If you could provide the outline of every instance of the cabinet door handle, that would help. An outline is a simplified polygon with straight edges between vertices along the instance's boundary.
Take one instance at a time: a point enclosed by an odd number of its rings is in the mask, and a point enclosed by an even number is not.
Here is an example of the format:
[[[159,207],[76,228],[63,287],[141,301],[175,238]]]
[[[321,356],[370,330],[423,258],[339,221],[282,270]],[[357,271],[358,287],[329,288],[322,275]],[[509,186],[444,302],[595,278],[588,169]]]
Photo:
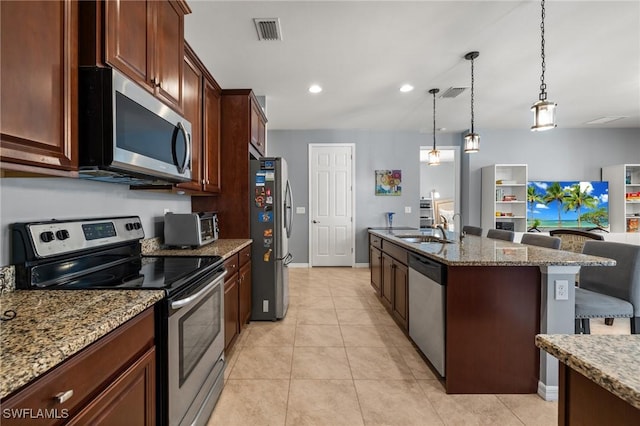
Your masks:
[[[72,397],[74,393],[73,389],[72,389],[56,394],[54,398],[60,404],[64,403]]]

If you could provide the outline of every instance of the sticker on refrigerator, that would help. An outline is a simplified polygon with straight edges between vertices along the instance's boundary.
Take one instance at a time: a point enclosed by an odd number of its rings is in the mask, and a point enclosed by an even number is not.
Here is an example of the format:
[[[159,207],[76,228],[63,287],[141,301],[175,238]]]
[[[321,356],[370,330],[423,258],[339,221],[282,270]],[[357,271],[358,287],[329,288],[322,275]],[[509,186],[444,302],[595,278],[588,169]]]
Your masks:
[[[271,247],[271,246],[273,242],[273,238],[264,238],[263,242],[263,246],[267,248]]]
[[[265,262],[269,262],[271,257],[272,249],[269,249],[268,251],[263,254],[263,261]]]
[[[264,186],[265,184],[265,173],[263,172],[257,172],[256,175],[256,181],[255,179],[256,186]]]
[[[264,207],[265,198],[261,195],[259,195],[255,197],[255,203],[256,207],[260,208]]]
[[[267,171],[265,175],[266,182],[267,181],[275,181],[275,172],[271,171]]]
[[[273,204],[273,197],[271,196],[267,196],[265,200],[266,204]]]
[[[272,237],[273,235],[273,230],[272,228],[268,228],[263,231],[263,236],[266,237]]]
[[[273,212],[268,212],[264,211],[266,212],[260,212],[258,215],[258,221],[262,223],[266,223],[274,221],[273,220]]]

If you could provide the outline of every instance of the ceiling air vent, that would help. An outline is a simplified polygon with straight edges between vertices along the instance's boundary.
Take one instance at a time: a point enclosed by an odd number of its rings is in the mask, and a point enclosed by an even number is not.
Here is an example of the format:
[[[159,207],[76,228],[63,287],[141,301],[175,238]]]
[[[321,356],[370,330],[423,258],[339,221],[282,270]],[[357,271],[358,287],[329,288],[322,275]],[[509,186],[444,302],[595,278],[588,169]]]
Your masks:
[[[466,87],[451,87],[445,91],[444,92],[440,97],[443,98],[454,98],[458,96],[468,88]]]
[[[280,25],[279,18],[254,18],[254,21],[256,28],[259,40],[282,40],[282,35]]]

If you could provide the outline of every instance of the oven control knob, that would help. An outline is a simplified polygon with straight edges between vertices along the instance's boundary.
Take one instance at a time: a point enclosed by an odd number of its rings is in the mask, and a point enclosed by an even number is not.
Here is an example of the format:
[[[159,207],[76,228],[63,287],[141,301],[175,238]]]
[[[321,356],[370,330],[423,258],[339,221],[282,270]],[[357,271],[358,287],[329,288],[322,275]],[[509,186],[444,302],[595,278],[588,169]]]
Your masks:
[[[134,229],[134,224],[132,223],[126,223],[125,226],[126,230],[130,231]]]
[[[137,222],[133,224],[134,228],[134,229],[138,230],[141,229],[141,224]]]
[[[53,241],[55,238],[54,233],[50,231],[45,231],[40,234],[40,238],[43,242],[47,243]]]
[[[69,234],[68,230],[64,229],[60,230],[58,230],[55,234],[56,238],[60,240],[64,240],[69,238],[70,235]]]

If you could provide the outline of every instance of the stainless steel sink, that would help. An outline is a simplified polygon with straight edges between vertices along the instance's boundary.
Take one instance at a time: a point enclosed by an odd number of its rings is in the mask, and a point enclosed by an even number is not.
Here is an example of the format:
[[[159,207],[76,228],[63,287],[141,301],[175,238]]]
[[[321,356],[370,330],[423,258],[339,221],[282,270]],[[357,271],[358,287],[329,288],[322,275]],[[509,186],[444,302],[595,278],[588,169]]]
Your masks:
[[[455,241],[443,239],[432,235],[408,235],[406,236],[399,236],[397,237],[406,242],[413,243],[452,243]]]

